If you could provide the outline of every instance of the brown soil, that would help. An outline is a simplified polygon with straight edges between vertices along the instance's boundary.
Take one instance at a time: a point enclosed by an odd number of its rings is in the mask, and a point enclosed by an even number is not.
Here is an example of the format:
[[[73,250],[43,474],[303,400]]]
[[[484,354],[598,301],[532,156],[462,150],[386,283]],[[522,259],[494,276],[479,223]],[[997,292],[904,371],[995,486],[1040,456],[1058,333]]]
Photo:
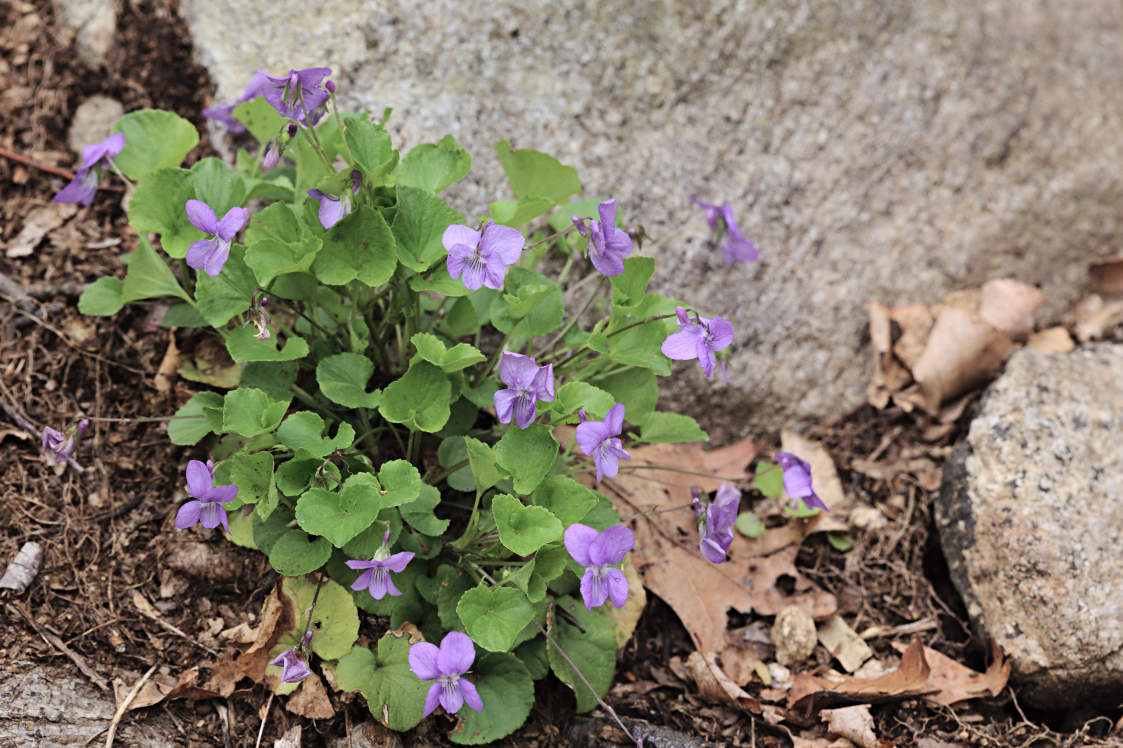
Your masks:
[[[257,615],[275,577],[264,558],[213,537],[208,541],[219,560],[196,576],[186,563],[170,569],[167,557],[187,541],[172,526],[185,461],[202,454],[169,445],[163,423],[96,422],[79,456],[87,471],[57,474],[41,462],[35,440],[4,415],[0,420],[0,568],[30,539],[44,546],[42,571],[27,593],[2,599],[0,662],[30,661],[73,666],[76,658],[107,681],[128,672],[130,682],[156,662],[172,674],[215,661],[199,644],[223,645],[203,633],[233,626]],[[149,325],[143,313],[129,309],[112,318],[85,318],[76,309],[80,287],[102,275],[123,273],[117,257],[136,243],[119,204],[120,193],[101,192],[95,202],[45,239],[31,257],[0,260],[0,272],[32,292],[36,302],[30,315],[0,295],[0,396],[37,426],[65,427],[77,414],[124,419],[170,413],[191,395],[191,383],[177,380],[171,392],[159,392],[154,377],[171,339],[167,330]],[[878,481],[849,469],[852,458],[891,457],[919,444],[938,459],[961,431],[958,427],[934,442],[922,442],[923,423],[908,415],[865,408],[810,433],[830,447],[846,488],[890,517],[888,529],[856,536],[853,551],[835,552],[820,534],[808,541],[801,556],[804,572],[836,594],[863,625],[897,625],[928,618],[938,623],[926,643],[980,670],[986,654],[965,625],[961,602],[950,585],[932,522],[932,493],[908,478]],[[189,38],[170,1],[124,3],[115,50],[105,71],[83,67],[56,26],[50,2],[0,2],[0,66],[8,83],[0,110],[0,146],[38,164],[72,169],[76,160],[65,144],[71,115],[82,99],[97,92],[120,100],[127,110],[151,106],[175,111],[199,125],[211,91],[205,72],[192,62]],[[789,734],[730,707],[705,703],[671,664],[691,651],[689,638],[673,611],[652,595],[632,641],[624,648],[609,703],[625,718],[639,719],[725,746],[790,744]],[[908,746],[923,738],[972,745],[1085,745],[1105,740],[1119,714],[1022,714],[1009,690],[996,699],[938,711],[915,701],[873,707],[879,737]],[[237,691],[225,702],[226,721],[211,701],[176,701],[126,715],[126,723],[166,713],[177,730],[170,738],[180,745],[254,745],[268,693],[258,686]],[[613,737],[609,719],[577,720],[566,688],[549,679],[538,684],[538,700],[526,726],[502,744],[514,746],[581,745]],[[33,166],[0,157],[0,242],[17,236],[29,211],[48,203],[66,180]],[[370,718],[359,701],[338,705],[336,719],[315,723],[271,709],[262,744],[269,745],[294,723],[304,723],[305,745],[321,745]],[[446,745],[451,718],[433,718],[403,737],[405,745]],[[141,615],[130,599],[135,590],[154,603],[162,619],[186,637]],[[177,333],[179,347],[190,349],[196,341]],[[877,654],[890,654],[889,641],[877,641]],[[52,636],[75,653],[64,657]],[[205,140],[194,155],[211,153]]]

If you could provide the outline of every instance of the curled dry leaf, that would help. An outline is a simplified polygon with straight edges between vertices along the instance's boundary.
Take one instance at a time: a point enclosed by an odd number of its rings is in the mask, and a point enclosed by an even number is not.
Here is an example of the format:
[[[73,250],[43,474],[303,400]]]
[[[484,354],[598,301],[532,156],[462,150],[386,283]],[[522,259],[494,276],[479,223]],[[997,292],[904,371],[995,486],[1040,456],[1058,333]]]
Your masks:
[[[41,557],[41,545],[34,541],[29,541],[22,546],[5,571],[0,581],[0,589],[9,589],[20,595],[31,584],[39,572]]]
[[[1005,687],[1011,671],[1011,664],[992,637],[991,641],[992,661],[986,672],[980,673],[959,663],[937,651],[927,647],[923,647],[923,654],[930,667],[930,675],[927,683],[932,692],[925,695],[924,699],[932,704],[946,706],[973,698],[998,696]]]
[[[65,223],[77,212],[78,208],[76,204],[51,202],[32,211],[25,221],[20,233],[9,243],[6,253],[7,258],[17,258],[31,255],[45,236]]]
[[[1104,337],[1106,332],[1123,321],[1123,299],[1114,299],[1106,300],[1095,293],[1080,300],[1074,308],[1075,323],[1075,332],[1079,342],[1086,342]]]
[[[773,616],[788,605],[805,602],[818,618],[830,615],[837,607],[836,599],[797,572],[794,562],[800,546],[815,521],[793,521],[751,540],[735,532],[727,562],[713,565],[700,555],[694,513],[689,509],[691,484],[713,492],[722,483],[721,477],[746,480],[745,468],[757,453],[754,444],[747,439],[716,450],[704,451],[699,444],[655,444],[631,450],[632,460],[621,465],[620,475],[605,480],[599,487],[623,516],[678,507],[682,510],[645,515],[629,521],[637,539],[631,557],[644,585],[675,609],[700,653],[721,653],[726,645],[727,610]],[[643,468],[657,466],[684,469],[714,477]],[[790,595],[777,584],[782,576],[794,581]],[[586,474],[582,478],[591,486],[594,477]]]
[[[798,712],[806,712],[841,705],[885,703],[923,695],[934,690],[927,684],[931,671],[924,655],[922,646],[918,638],[906,649],[897,668],[882,676],[870,679],[840,676],[835,680],[803,673],[797,674],[788,695],[788,707]]]
[[[1025,347],[1044,354],[1048,354],[1071,351],[1076,347],[1066,328],[1060,326],[1056,326],[1030,334]]]
[[[333,717],[335,712],[321,678],[314,673],[308,676],[301,682],[299,687],[288,700],[286,707],[286,711],[311,719],[327,719]]]
[[[820,715],[821,719],[827,723],[828,731],[832,734],[848,740],[861,748],[877,748],[879,742],[874,731],[874,722],[868,706],[863,704],[835,709],[825,710]]]
[[[716,661],[716,654],[711,652],[704,656],[696,651],[690,654],[684,666],[697,687],[699,695],[705,700],[714,703],[729,703],[760,715],[761,709],[760,702],[753,698],[728,677]]]
[[[868,645],[837,613],[818,626],[818,637],[819,641],[843,667],[847,672],[853,673],[868,659],[872,656],[872,651]]]
[[[1008,335],[996,329],[978,316],[971,314],[956,306],[948,305],[943,308],[937,318],[924,352],[912,370],[918,386],[919,398],[910,398],[910,401],[932,414],[938,413],[941,404],[985,382],[995,375],[1012,352],[1018,347]]]
[[[1034,330],[1034,313],[1047,302],[1047,297],[1039,288],[1009,279],[997,279],[986,282],[982,287],[979,311],[979,316],[996,329],[1017,340],[1023,340]]]
[[[1092,291],[1099,294],[1123,293],[1123,257],[1118,256],[1093,262],[1089,266],[1089,278]]]
[[[176,373],[180,366],[180,352],[176,344],[173,330],[168,330],[168,343],[162,360],[154,377],[154,386],[158,392],[167,393],[171,391]]]

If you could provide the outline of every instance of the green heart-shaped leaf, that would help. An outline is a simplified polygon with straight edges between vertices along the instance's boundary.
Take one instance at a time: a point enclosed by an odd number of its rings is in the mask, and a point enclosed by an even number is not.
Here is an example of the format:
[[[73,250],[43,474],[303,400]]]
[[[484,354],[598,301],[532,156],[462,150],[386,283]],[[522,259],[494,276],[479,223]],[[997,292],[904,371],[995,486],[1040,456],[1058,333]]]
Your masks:
[[[563,527],[558,518],[545,508],[538,506],[525,506],[516,498],[506,494],[501,494],[493,497],[492,510],[501,541],[508,549],[521,556],[530,555],[543,546],[561,538]]]

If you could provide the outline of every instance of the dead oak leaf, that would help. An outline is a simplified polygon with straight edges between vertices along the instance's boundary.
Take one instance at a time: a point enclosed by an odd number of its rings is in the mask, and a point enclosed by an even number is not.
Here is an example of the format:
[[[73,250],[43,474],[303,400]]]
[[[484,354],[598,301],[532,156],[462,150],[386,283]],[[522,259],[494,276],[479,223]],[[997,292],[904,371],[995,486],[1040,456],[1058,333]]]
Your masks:
[[[992,662],[985,672],[981,673],[965,666],[935,650],[927,647],[923,647],[923,654],[930,667],[928,685],[934,692],[925,695],[924,700],[932,704],[946,706],[973,698],[997,696],[1005,687],[1011,671],[1011,664],[994,639],[991,638]]]
[[[335,712],[322,681],[318,675],[312,673],[302,681],[299,688],[289,699],[286,704],[286,710],[291,713],[311,719],[328,719],[334,716]]]
[[[928,683],[931,671],[919,639],[915,639],[904,652],[897,668],[889,673],[873,678],[859,678],[844,676],[833,679],[802,673],[796,675],[788,695],[788,708],[797,712],[806,712],[843,705],[885,703],[927,694],[934,690]]]
[[[724,479],[747,480],[746,466],[756,454],[755,445],[747,439],[720,449],[705,452],[699,444],[656,444],[631,450],[632,462],[598,486],[623,516],[682,507],[679,511],[652,513],[629,521],[637,539],[631,557],[645,587],[667,602],[678,614],[701,654],[721,653],[726,645],[727,612],[730,608],[746,614],[774,615],[789,604],[810,604],[817,617],[829,616],[838,607],[835,598],[798,573],[794,563],[799,547],[814,522],[796,521],[769,530],[753,541],[736,532],[727,563],[713,565],[700,555],[694,513],[688,508],[692,484],[708,491],[715,491]],[[778,584],[783,578],[793,581],[790,594]],[[703,475],[656,469],[660,467],[684,470]],[[583,476],[593,486],[592,476]]]

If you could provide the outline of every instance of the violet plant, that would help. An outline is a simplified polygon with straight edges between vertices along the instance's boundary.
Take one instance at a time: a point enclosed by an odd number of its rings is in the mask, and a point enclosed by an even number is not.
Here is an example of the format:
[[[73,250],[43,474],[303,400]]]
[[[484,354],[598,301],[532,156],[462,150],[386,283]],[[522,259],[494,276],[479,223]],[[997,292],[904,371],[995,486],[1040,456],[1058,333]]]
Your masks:
[[[627,555],[636,541],[609,501],[578,478],[610,479],[628,468],[628,445],[704,440],[705,434],[690,416],[656,411],[660,378],[672,375],[672,359],[698,359],[708,377],[735,338],[727,320],[704,317],[696,299],[675,300],[647,290],[655,264],[632,243],[643,231],[619,228],[616,201],[583,196],[576,170],[539,151],[495,145],[515,200],[493,202],[487,216],[463,216],[440,193],[469,173],[473,159],[451,136],[398,153],[381,117],[337,111],[326,67],[273,76],[260,72],[236,104],[208,110],[208,115],[257,139],[257,152],[239,148],[233,165],[212,157],[180,165],[199,139],[192,125],[171,113],[151,110],[127,113],[115,128],[125,141],[118,153],[96,152],[134,182],[127,217],[141,235],[122,280],[105,276],[88,287],[78,303],[85,314],[112,315],[129,303],[167,305],[163,323],[221,341],[239,378],[236,386],[213,380],[181,406],[167,428],[172,441],[210,456],[187,464],[188,502],[179,510],[175,526],[221,527],[233,542],[265,553],[283,588],[300,598],[300,629],[284,634],[271,654],[285,693],[319,670],[331,670],[339,688],[362,693],[373,715],[393,730],[408,730],[441,705],[462,722],[449,736],[455,743],[485,743],[516,731],[531,711],[535,681],[551,673],[574,689],[579,712],[592,709],[611,685],[617,649],[614,620],[604,609],[625,604],[629,591]],[[709,559],[724,558],[739,497],[720,492],[700,542]],[[357,644],[360,611],[383,633],[373,649]],[[427,642],[410,645],[404,625],[414,625]],[[738,236],[730,216],[710,223]],[[572,243],[586,241],[584,258]]]

